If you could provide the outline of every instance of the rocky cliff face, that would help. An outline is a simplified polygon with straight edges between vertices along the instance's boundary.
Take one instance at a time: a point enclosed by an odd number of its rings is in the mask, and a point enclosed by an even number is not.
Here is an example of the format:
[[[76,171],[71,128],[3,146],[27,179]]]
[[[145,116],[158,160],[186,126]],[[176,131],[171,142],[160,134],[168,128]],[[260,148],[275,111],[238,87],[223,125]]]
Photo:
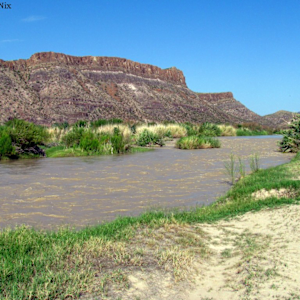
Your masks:
[[[272,114],[267,115],[262,117],[265,122],[268,122],[275,125],[275,127],[282,128],[287,128],[291,121],[297,113],[281,110],[282,111],[278,111]]]
[[[0,123],[11,117],[21,118],[41,124],[49,125],[58,122],[66,122],[72,123],[79,119],[93,120],[101,118],[120,118],[126,120],[155,121],[173,120],[180,122],[223,122],[236,123],[253,121],[265,123],[262,118],[234,99],[232,93],[208,93],[204,94],[196,93],[188,89],[182,72],[174,67],[164,70],[148,64],[142,64],[125,59],[110,57],[78,57],[50,52],[34,54],[31,58],[26,60],[6,61],[0,60]]]

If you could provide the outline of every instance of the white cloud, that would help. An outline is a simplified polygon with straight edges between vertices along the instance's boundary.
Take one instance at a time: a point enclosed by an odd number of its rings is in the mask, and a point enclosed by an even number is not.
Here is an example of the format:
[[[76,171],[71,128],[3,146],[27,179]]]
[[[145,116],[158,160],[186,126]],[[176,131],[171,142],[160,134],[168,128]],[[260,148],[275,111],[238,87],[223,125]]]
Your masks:
[[[33,22],[40,21],[46,19],[44,16],[37,16],[34,15],[30,16],[21,20],[21,21],[26,22]]]
[[[0,43],[10,43],[17,42],[21,42],[24,40],[18,39],[8,39],[4,40],[0,40]]]

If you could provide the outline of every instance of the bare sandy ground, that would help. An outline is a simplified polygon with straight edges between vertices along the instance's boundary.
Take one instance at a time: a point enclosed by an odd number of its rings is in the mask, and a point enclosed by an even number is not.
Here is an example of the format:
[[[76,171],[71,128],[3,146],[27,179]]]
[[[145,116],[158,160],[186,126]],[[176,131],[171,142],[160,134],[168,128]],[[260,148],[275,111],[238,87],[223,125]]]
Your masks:
[[[252,212],[236,218],[212,224],[201,224],[194,226],[186,226],[184,230],[194,234],[201,231],[201,236],[206,244],[207,255],[196,254],[189,256],[191,261],[187,260],[182,265],[178,265],[178,274],[183,276],[176,276],[176,263],[166,265],[161,269],[144,268],[128,273],[128,288],[114,294],[110,299],[128,299],[141,300],[148,299],[184,300],[251,299],[300,299],[300,205],[291,205],[275,209],[269,209],[258,212]],[[186,249],[180,248],[177,254]],[[176,255],[172,255],[174,261]],[[176,258],[180,259],[180,255]]]

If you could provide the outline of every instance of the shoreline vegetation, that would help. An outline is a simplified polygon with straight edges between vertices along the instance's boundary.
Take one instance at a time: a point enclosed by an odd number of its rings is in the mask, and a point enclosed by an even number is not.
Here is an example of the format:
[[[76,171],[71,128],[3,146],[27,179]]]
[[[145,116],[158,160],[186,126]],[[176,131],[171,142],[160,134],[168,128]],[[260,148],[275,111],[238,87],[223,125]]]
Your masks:
[[[99,120],[91,122],[81,120],[72,125],[67,123],[55,124],[51,127],[43,127],[23,120],[15,119],[11,119],[0,127],[0,159],[5,160],[10,159],[27,158],[50,157],[69,157],[99,155],[107,155],[129,153],[145,152],[154,147],[161,147],[165,145],[165,141],[180,138],[175,147],[182,149],[194,149],[217,148],[221,146],[220,142],[216,137],[225,136],[249,136],[273,134],[279,132],[269,128],[263,127],[254,123],[247,123],[234,126],[230,125],[206,123],[200,124],[165,122],[160,124],[154,123],[124,123],[121,119]]]
[[[56,231],[44,231],[23,226],[12,229],[7,228],[0,232],[0,299],[88,299],[94,296],[100,299],[123,299],[123,295],[130,289],[132,282],[132,274],[163,272],[175,286],[179,282],[192,280],[189,276],[194,273],[195,260],[201,263],[209,260],[213,254],[210,238],[203,228],[220,220],[226,220],[250,212],[292,204],[299,204],[300,196],[300,153],[298,152],[291,162],[267,169],[257,171],[241,179],[219,200],[208,206],[191,208],[190,210],[157,210],[147,212],[137,217],[121,217],[111,222],[100,225],[87,227],[78,231],[64,227]],[[244,234],[239,241],[239,247],[244,250],[245,261],[250,264],[256,257],[257,241],[254,236]],[[241,285],[247,296],[251,291],[248,283],[252,281],[248,277]],[[223,259],[235,255],[225,249],[222,253]]]
[[[239,258],[233,267],[234,272],[233,277],[239,276],[240,280],[231,285],[226,281],[223,285],[234,293],[240,292],[239,299],[251,299],[256,296],[258,282],[266,282],[271,278],[279,276],[279,266],[262,267],[267,260],[264,254],[273,238],[269,235],[251,233],[249,226],[243,232],[233,235],[224,222],[242,215],[289,205],[299,206],[300,197],[300,167],[299,136],[300,116],[292,120],[289,130],[285,131],[280,145],[285,152],[297,152],[294,158],[288,163],[263,170],[259,169],[258,157],[253,157],[253,173],[245,176],[243,165],[239,165],[241,178],[236,182],[233,175],[233,186],[226,194],[211,205],[183,210],[179,208],[170,210],[159,209],[146,212],[136,217],[120,217],[113,221],[77,230],[63,226],[56,231],[48,231],[31,228],[25,225],[14,228],[7,228],[0,231],[0,299],[89,299],[93,297],[100,299],[123,299],[139,276],[153,281],[153,285],[164,282],[170,292],[181,282],[186,283],[185,289],[206,263],[208,272],[211,267],[218,242],[212,237],[206,229],[211,224],[225,235],[224,239],[232,243],[233,248],[221,248],[220,256],[223,262],[234,257]],[[48,147],[52,139],[59,138],[48,131],[57,129],[48,129],[20,120],[12,120],[1,128],[0,146],[2,157],[5,152],[12,156],[27,155],[29,149],[36,151],[44,150],[39,146]],[[98,127],[93,131],[88,127],[75,125],[63,133],[62,140],[76,151],[84,150],[88,153],[96,147],[100,153],[123,153],[126,147],[125,138],[121,126],[112,126],[111,133],[100,133],[102,129]],[[157,131],[149,131],[158,125],[148,125],[146,129],[135,127],[135,143],[140,147],[156,144],[162,146],[164,134],[158,135]],[[188,137],[217,137],[221,130],[218,125],[205,123],[198,127],[177,125],[176,130],[184,128]],[[290,298],[280,299],[300,299],[299,288],[288,291]],[[298,227],[299,216],[295,216],[291,237]],[[233,155],[227,170],[234,170],[235,159]],[[133,293],[124,299],[142,299]],[[275,282],[268,290],[276,290]],[[294,261],[298,261],[298,257],[289,261],[292,266]],[[289,280],[282,275],[279,279]],[[283,265],[289,271],[291,266]],[[132,128],[128,137],[132,138]],[[107,144],[115,146],[107,149]],[[203,271],[203,281],[207,274]],[[64,149],[57,148],[53,153]],[[290,219],[286,226],[292,222]]]

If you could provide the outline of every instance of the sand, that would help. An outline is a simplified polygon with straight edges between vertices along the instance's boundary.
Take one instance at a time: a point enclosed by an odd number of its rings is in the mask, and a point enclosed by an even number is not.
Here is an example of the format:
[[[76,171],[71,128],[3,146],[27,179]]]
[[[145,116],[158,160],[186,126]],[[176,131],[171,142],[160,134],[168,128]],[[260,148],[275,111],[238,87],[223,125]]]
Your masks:
[[[239,217],[228,220],[223,220],[213,224],[201,224],[193,226],[193,231],[199,227],[203,230],[209,253],[205,258],[195,255],[186,275],[179,280],[174,279],[173,273],[167,268],[161,270],[153,269],[138,270],[128,274],[128,289],[122,291],[110,299],[132,299],[136,300],[151,299],[183,300],[252,299],[300,299],[300,206],[291,205],[273,209],[268,209],[257,212],[251,212]]]

